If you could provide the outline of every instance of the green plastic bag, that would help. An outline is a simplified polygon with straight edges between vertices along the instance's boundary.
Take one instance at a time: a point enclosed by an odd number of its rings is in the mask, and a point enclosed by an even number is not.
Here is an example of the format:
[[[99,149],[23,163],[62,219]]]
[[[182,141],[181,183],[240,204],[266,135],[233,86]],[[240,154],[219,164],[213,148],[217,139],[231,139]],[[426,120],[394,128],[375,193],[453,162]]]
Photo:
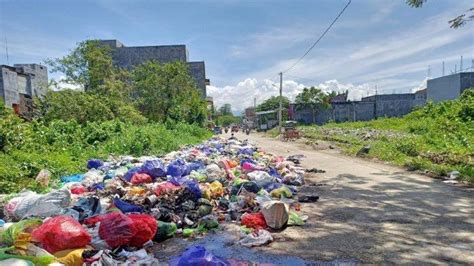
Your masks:
[[[300,226],[305,224],[305,222],[296,212],[290,211],[289,214],[288,225],[295,225]]]
[[[166,222],[158,221],[158,227],[154,240],[157,241],[162,241],[168,238],[173,237],[177,230],[177,226],[176,224],[172,222],[168,223]]]
[[[27,219],[16,223],[7,228],[8,229],[3,232],[2,237],[2,241],[9,246],[14,245],[15,241],[17,240],[21,233],[25,233],[25,231],[33,229],[40,226],[42,224],[42,220],[40,219]]]
[[[8,259],[19,259],[32,262],[34,265],[39,266],[45,266],[50,264],[54,262],[55,258],[52,256],[41,256],[37,257],[29,256],[23,256],[19,255],[7,254],[6,251],[13,250],[14,250],[14,247],[7,247],[9,248],[4,248],[0,249],[0,261]]]

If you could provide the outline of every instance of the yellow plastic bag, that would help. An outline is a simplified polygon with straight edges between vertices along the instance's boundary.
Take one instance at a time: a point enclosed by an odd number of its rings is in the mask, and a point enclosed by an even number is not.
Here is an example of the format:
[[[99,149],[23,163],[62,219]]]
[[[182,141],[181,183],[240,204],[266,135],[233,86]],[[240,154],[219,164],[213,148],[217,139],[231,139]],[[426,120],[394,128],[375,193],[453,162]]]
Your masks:
[[[128,192],[129,195],[135,195],[139,196],[140,195],[144,195],[146,191],[144,188],[140,187],[132,187]]]
[[[214,198],[215,198],[219,197],[223,195],[224,191],[222,184],[218,181],[217,180],[209,184],[209,188],[211,193],[211,197]]]
[[[63,250],[55,253],[53,254],[57,259],[57,261],[65,265],[72,266],[79,266],[83,265],[83,263],[82,254],[85,249],[66,249],[68,250]]]

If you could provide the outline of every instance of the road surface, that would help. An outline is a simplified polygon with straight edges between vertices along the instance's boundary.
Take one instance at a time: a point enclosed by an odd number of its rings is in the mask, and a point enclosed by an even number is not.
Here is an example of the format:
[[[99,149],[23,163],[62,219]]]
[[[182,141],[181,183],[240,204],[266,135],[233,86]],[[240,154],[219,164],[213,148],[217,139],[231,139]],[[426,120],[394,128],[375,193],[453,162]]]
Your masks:
[[[258,247],[259,251],[273,254],[297,256],[308,261],[332,261],[336,259],[349,259],[364,263],[392,263],[396,264],[413,263],[432,263],[436,264],[457,263],[474,265],[474,189],[450,185],[428,177],[411,173],[399,168],[383,164],[342,155],[336,150],[316,150],[302,143],[284,142],[255,133],[247,136],[239,132],[236,136],[240,139],[247,138],[268,152],[280,155],[302,154],[306,156],[302,163],[302,167],[323,169],[327,173],[315,174],[306,180],[314,185],[306,187],[304,192],[316,193],[321,197],[318,202],[304,205],[302,211],[310,217],[304,227],[290,227],[278,234],[277,241],[266,247]]]

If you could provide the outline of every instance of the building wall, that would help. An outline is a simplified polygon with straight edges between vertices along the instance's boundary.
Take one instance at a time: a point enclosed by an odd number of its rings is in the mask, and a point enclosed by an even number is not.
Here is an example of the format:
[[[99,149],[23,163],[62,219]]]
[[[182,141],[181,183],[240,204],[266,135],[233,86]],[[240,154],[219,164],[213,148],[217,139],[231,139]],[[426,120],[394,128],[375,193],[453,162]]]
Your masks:
[[[199,89],[201,93],[201,97],[205,98],[207,94],[206,87],[206,81],[205,64],[202,60],[201,62],[191,62],[187,63],[189,70],[190,74],[194,79],[198,88]]]
[[[123,47],[112,49],[112,56],[113,60],[116,65],[121,67],[130,69],[134,66],[138,65],[151,60],[155,60],[161,63],[168,63],[178,61],[183,62],[187,61],[186,51],[186,47],[183,45],[172,45],[168,46],[156,46],[134,47]]]
[[[460,89],[460,93],[464,92],[464,90],[474,87],[474,72],[469,72],[467,73],[461,73],[460,78],[460,82],[461,86]]]
[[[194,79],[203,99],[205,99],[207,93],[206,88],[206,81],[205,64],[203,61],[197,62],[188,62],[188,52],[185,45],[148,46],[134,47],[128,47],[116,40],[100,40],[102,44],[107,45],[112,48],[112,58],[115,65],[124,68],[131,69],[135,66],[150,60],[155,60],[161,63],[168,63],[178,61],[187,63],[190,74]]]
[[[19,96],[17,84],[17,75],[16,71],[12,70],[11,68],[3,67],[1,69],[0,90],[1,95],[2,93],[2,99],[6,107],[12,107],[14,103],[15,104],[19,104],[20,98],[19,100]]]
[[[315,119],[316,123],[321,125],[330,121],[338,122],[357,121],[366,121],[374,119],[378,117],[397,117],[405,115],[411,112],[416,106],[420,106],[426,104],[426,90],[425,90],[412,94],[376,95],[362,98],[362,101],[346,102],[336,102],[332,104],[330,109],[318,112]],[[304,110],[298,110],[295,114],[295,120],[308,124],[312,123],[312,114],[311,110],[308,109]]]
[[[460,77],[460,73],[456,73],[458,74],[454,74],[433,79],[427,81],[427,100],[430,100],[434,102],[439,102],[439,101],[455,99],[460,95],[461,81]]]
[[[48,84],[48,74],[47,67],[42,65],[36,64],[15,64],[14,67],[18,68],[22,72],[30,76],[27,80],[27,89],[26,94],[35,97],[40,97],[44,96],[47,90]]]

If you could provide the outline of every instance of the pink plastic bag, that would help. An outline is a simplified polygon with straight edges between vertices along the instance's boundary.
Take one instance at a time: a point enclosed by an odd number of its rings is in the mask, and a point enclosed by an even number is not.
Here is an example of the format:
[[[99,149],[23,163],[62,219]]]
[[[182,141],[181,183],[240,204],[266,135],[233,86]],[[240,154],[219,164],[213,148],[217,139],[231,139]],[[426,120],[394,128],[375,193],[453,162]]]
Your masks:
[[[157,230],[157,222],[152,216],[145,214],[129,214],[128,217],[133,221],[136,232],[134,236],[130,240],[129,245],[140,248],[142,247],[144,243],[145,243],[153,238]]]
[[[135,185],[146,183],[151,183],[152,181],[152,177],[149,175],[145,173],[136,173],[132,176],[131,181],[131,183]]]

